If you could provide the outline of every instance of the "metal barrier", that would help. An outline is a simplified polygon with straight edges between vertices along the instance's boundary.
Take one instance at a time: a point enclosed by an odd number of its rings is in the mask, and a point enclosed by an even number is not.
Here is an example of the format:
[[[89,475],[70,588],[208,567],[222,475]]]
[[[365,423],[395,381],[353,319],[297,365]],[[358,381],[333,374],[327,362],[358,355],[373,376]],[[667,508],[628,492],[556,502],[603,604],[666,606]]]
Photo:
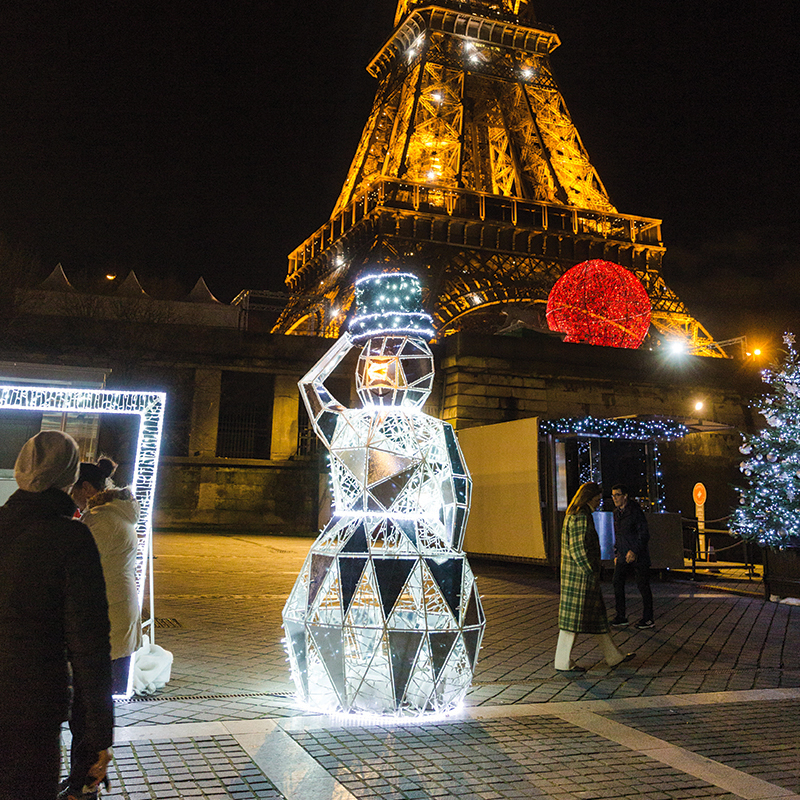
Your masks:
[[[692,564],[692,580],[697,580],[696,574],[698,560],[706,565],[705,569],[716,572],[726,569],[740,569],[738,565],[734,567],[729,564],[723,564],[711,559],[720,553],[742,547],[743,559],[742,564],[750,579],[760,577],[756,571],[750,542],[739,540],[726,547],[715,549],[709,544],[702,550],[700,539],[701,532],[696,518],[681,518],[685,532],[693,534],[693,545],[691,549],[684,547],[684,554],[690,553]],[[713,533],[732,535],[729,529],[703,527],[702,536]],[[728,516],[714,520],[707,521],[711,524],[727,522]]]

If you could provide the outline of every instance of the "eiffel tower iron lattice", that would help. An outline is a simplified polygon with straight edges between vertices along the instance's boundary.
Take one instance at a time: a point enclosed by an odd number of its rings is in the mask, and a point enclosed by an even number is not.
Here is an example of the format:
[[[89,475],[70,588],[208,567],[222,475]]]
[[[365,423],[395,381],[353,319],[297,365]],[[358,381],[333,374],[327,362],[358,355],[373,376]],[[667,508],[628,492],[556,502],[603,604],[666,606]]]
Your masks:
[[[394,266],[417,273],[428,291],[425,300],[440,336],[463,330],[494,331],[507,319],[524,316],[543,326],[547,296],[555,281],[574,264],[599,257],[628,267],[640,279],[652,302],[651,325],[660,337],[683,340],[692,354],[724,357],[725,353],[665,282],[660,271],[664,252],[660,220],[618,213],[590,161],[553,76],[549,56],[561,43],[553,29],[538,23],[527,0],[399,0],[392,35],[367,67],[380,84],[351,166],[329,221],[290,254],[286,283],[291,296],[273,331],[280,333],[338,336],[353,300],[353,284],[366,267]]]

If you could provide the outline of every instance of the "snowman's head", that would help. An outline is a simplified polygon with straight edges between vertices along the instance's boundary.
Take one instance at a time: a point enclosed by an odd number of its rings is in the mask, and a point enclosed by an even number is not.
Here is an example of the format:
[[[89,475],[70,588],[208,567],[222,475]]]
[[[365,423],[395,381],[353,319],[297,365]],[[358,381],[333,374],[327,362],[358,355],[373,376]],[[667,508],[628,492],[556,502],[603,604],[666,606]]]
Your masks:
[[[431,393],[434,374],[433,356],[425,339],[413,336],[383,336],[368,339],[362,349],[356,371],[356,388],[364,406],[395,407],[422,407]]]

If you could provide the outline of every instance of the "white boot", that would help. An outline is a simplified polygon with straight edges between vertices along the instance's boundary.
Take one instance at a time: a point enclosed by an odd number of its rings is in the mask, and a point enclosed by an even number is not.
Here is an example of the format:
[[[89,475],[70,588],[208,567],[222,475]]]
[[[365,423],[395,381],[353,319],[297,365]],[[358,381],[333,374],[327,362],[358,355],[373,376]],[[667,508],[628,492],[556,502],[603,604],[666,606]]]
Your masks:
[[[560,629],[557,644],[554,666],[556,670],[569,670],[573,668],[570,659],[571,650],[575,640],[576,634],[573,632]]]
[[[615,666],[625,660],[626,656],[621,653],[615,645],[609,633],[597,634],[599,642],[603,655],[604,659],[609,666]]]

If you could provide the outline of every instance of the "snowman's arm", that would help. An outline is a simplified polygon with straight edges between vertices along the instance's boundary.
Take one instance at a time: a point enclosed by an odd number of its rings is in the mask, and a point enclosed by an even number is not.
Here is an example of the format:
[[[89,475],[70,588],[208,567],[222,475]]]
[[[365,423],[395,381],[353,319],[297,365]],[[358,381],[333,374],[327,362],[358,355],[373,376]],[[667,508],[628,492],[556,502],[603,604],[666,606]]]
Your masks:
[[[452,521],[450,533],[451,537],[450,546],[461,551],[467,523],[471,498],[472,480],[466,466],[460,446],[454,430],[449,423],[442,422],[451,475],[447,478],[453,483],[454,508],[450,517]]]
[[[316,434],[329,449],[330,447],[330,438],[333,432],[338,415],[346,409],[324,386],[325,381],[351,350],[353,345],[350,333],[346,331],[298,383],[301,396]]]

